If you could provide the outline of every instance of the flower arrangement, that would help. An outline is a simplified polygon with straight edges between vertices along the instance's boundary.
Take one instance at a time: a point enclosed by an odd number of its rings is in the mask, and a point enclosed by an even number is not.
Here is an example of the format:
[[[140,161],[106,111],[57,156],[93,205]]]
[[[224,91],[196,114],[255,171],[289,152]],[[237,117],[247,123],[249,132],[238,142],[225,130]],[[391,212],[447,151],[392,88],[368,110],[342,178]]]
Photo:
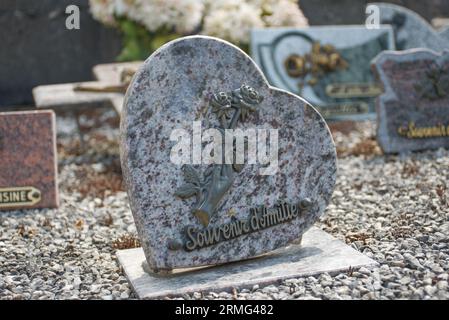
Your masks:
[[[123,33],[124,48],[117,60],[124,61],[144,59],[152,52],[165,43],[182,36],[194,34],[200,34],[218,37],[229,41],[248,51],[251,28],[276,27],[286,26],[299,27],[307,26],[308,23],[295,0],[89,0],[91,13],[95,19],[106,25],[118,28]]]

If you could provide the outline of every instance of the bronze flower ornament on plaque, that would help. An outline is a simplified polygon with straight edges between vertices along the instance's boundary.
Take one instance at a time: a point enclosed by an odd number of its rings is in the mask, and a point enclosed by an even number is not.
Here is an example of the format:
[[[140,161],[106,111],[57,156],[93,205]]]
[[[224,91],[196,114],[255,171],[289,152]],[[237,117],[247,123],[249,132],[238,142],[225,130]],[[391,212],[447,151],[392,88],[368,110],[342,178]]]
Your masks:
[[[231,163],[226,163],[225,154],[223,154],[221,164],[213,164],[206,169],[203,175],[191,165],[184,165],[183,169],[185,184],[178,188],[175,195],[183,199],[185,199],[196,196],[196,203],[192,212],[206,228],[209,224],[210,220],[217,208],[220,201],[231,187],[235,177],[235,173],[240,172],[243,168],[243,164]],[[221,92],[214,94],[210,102],[210,111],[215,114],[220,122],[220,128],[217,128],[221,134],[224,142],[225,129],[235,129],[239,121],[245,121],[249,114],[256,111],[256,106],[264,100],[254,88],[243,84],[240,88],[230,93]],[[233,154],[233,160],[235,157],[235,148]]]
[[[284,63],[285,68],[288,75],[293,78],[301,78],[305,81],[307,80],[307,84],[312,86],[316,84],[320,78],[329,73],[348,68],[348,62],[343,59],[341,55],[334,46],[327,44],[323,45],[319,42],[313,42],[311,52],[304,55],[293,54],[288,57],[287,58]],[[298,84],[301,87],[305,86],[303,81]]]

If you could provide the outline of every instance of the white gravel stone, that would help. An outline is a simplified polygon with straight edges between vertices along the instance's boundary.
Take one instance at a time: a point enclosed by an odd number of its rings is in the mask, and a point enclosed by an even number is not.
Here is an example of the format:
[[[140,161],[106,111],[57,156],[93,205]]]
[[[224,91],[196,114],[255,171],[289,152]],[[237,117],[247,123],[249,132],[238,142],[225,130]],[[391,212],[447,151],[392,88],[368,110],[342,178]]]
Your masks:
[[[449,151],[441,149],[399,156],[363,155],[348,155],[339,159],[339,173],[335,192],[325,215],[317,225],[326,231],[376,260],[380,265],[372,270],[345,271],[339,274],[290,279],[276,285],[264,286],[255,285],[249,291],[238,290],[235,297],[232,292],[209,292],[201,297],[197,294],[182,296],[183,299],[420,299],[448,299],[449,249],[448,235],[449,193],[446,188],[440,198],[437,192],[441,186],[448,186],[449,168]],[[82,194],[79,187],[84,187],[89,174],[107,175],[112,164],[118,161],[117,129],[105,125],[86,133],[85,137],[90,148],[87,153],[80,155],[60,154],[60,173],[61,207],[56,210],[37,210],[4,212],[0,213],[0,299],[135,299],[127,281],[118,266],[112,244],[119,236],[136,232],[125,192],[108,190],[102,194]],[[339,149],[351,149],[374,134],[375,126],[369,122],[361,122],[348,136],[336,132],[333,137]],[[106,136],[111,145],[104,146],[92,140],[93,134]],[[68,146],[77,134],[60,137],[59,142]],[[21,225],[34,233],[19,236],[18,229]]]

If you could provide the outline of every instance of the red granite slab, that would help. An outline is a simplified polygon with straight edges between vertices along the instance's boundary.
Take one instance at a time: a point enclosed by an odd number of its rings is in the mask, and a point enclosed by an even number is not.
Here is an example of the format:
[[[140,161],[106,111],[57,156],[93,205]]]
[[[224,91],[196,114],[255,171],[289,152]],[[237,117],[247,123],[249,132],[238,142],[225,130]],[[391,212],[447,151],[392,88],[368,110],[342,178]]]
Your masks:
[[[0,113],[0,210],[5,210],[31,208],[54,208],[59,206],[57,179],[56,127],[55,122],[55,115],[53,111],[37,111],[7,112]]]

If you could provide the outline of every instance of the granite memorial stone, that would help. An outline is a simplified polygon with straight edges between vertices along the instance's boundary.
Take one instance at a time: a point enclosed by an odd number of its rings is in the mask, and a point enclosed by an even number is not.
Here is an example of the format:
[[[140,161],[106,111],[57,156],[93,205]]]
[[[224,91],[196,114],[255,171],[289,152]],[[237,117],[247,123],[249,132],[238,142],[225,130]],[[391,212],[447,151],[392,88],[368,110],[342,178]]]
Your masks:
[[[252,258],[295,242],[304,234],[323,213],[332,195],[336,177],[336,151],[331,135],[325,121],[315,109],[299,97],[269,85],[256,64],[240,49],[222,40],[201,36],[192,36],[170,42],[155,52],[136,73],[127,91],[121,121],[121,161],[131,207],[147,263],[147,271],[163,273],[174,269],[212,265]],[[257,152],[257,161],[251,162],[252,150]],[[185,138],[187,149],[177,148]],[[239,154],[245,154],[243,163],[236,160]],[[244,132],[238,145],[238,131]],[[257,133],[257,148],[254,139],[253,133]],[[178,156],[184,162],[175,162]],[[219,152],[222,145],[225,152]]]
[[[22,112],[8,112],[0,113],[0,210],[26,209],[33,208],[53,208],[58,206],[57,169],[55,117],[53,111],[24,111]]]
[[[378,124],[378,140],[385,153],[392,153],[449,147],[449,51],[438,53],[425,49],[412,49],[407,51],[395,52],[385,52],[379,55],[373,62],[373,69],[383,86],[385,92],[377,100]]]
[[[386,3],[371,3],[368,5],[376,5],[380,11],[380,24],[390,24],[393,28],[395,37],[396,49],[399,50],[405,50],[415,48],[425,48],[437,51],[441,51],[445,49],[449,49],[449,39],[446,35],[446,31],[442,30],[441,32],[436,31],[427,21],[418,14],[411,10],[398,5]]]
[[[384,50],[394,50],[393,32],[390,26],[383,26],[379,29],[369,30],[362,26],[327,26],[323,27],[260,29],[253,30],[251,37],[251,52],[255,60],[267,77],[270,84],[300,95],[315,106],[325,118],[335,120],[356,120],[375,118],[374,97],[380,93],[379,88],[375,86],[374,79],[370,69],[370,61]]]

